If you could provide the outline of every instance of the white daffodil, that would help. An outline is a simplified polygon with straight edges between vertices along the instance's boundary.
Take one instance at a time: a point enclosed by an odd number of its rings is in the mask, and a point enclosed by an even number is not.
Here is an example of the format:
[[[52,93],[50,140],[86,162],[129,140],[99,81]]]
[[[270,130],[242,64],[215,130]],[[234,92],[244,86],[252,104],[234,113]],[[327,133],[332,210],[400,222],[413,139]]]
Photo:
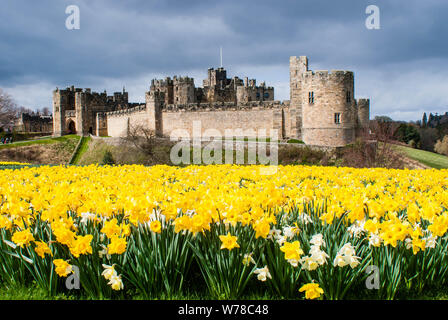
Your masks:
[[[303,268],[310,271],[317,269],[319,265],[312,257],[308,256],[301,258],[302,269]]]
[[[408,238],[406,238],[405,241],[406,250],[407,248],[408,250],[412,248],[412,239]]]
[[[435,236],[432,236],[432,235],[424,239],[426,241],[425,246],[427,248],[435,248],[435,247],[437,243],[437,236],[433,237]]]
[[[283,246],[283,244],[287,241],[287,237],[285,236],[279,236],[276,240],[279,245],[279,246]]]
[[[364,225],[365,221],[357,222],[359,221],[357,221],[348,228],[347,230],[350,234],[352,236],[356,238],[359,238],[364,231],[365,233]]]
[[[345,258],[348,265],[349,264],[351,268],[354,268],[360,264],[359,260],[360,258],[356,256],[352,256],[354,255],[350,256],[346,256]]]
[[[329,258],[328,254],[321,250],[316,250],[316,249],[311,251],[311,259],[312,259],[318,263],[320,265],[326,264],[327,258]]]
[[[281,236],[281,233],[282,231],[273,227],[269,232],[268,237],[267,235],[266,239],[273,240],[274,240]]]
[[[320,234],[317,234],[313,235],[310,241],[310,243],[319,248],[322,246],[325,246],[325,243],[323,239],[323,235],[319,233]]]
[[[291,259],[287,260],[288,262],[289,263],[294,267],[298,267],[299,260],[294,259]]]
[[[117,276],[117,274],[114,268],[114,265],[110,266],[111,265],[102,264],[104,271],[103,270],[102,275],[105,279],[110,280],[113,276]]]
[[[88,212],[84,212],[82,213],[81,214],[81,218],[80,223],[86,225],[89,220],[93,220],[94,219],[96,215],[92,213]]]
[[[343,267],[347,265],[347,263],[343,256],[339,254],[337,255],[336,256],[334,260],[334,266],[337,267],[335,266]]]
[[[306,224],[311,223],[312,223],[312,220],[309,215],[308,215],[304,213],[302,214],[298,217],[298,220],[306,225]]]
[[[245,266],[249,266],[251,262],[252,263],[254,264],[256,263],[254,259],[252,258],[252,254],[254,253],[249,253],[251,254],[245,254],[243,258],[243,263]]]
[[[113,290],[122,290],[124,287],[123,283],[121,279],[121,276],[114,275],[113,274],[109,280],[108,284],[111,285],[111,286]]]
[[[108,253],[108,249],[105,245],[101,244],[100,245],[103,249],[98,252],[99,257],[102,258],[103,258],[105,255],[108,260],[111,259],[111,255]]]
[[[346,243],[339,251],[339,253],[343,255],[350,256],[355,255],[355,251],[351,243]]]
[[[369,245],[376,247],[378,247],[380,246],[382,241],[381,237],[377,234],[374,234],[372,233],[369,238]]]
[[[258,274],[257,279],[261,281],[266,281],[267,278],[272,279],[272,278],[267,266],[263,267],[265,268],[260,268],[255,270],[254,273],[257,274]]]
[[[292,227],[288,226],[283,228],[283,234],[286,238],[290,239],[294,237],[297,232],[297,228],[296,227]]]

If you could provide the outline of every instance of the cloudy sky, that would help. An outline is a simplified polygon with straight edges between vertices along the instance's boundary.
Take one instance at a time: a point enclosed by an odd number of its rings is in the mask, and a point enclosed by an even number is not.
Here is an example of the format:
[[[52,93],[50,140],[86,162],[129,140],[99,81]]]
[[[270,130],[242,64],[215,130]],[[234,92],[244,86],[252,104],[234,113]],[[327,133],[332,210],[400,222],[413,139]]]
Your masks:
[[[289,100],[289,56],[309,56],[311,70],[338,69],[355,71],[355,96],[371,98],[371,118],[377,115],[387,115],[397,120],[420,120],[423,112],[443,113],[448,111],[448,21],[448,2],[444,0],[340,0],[336,1],[328,0],[220,0],[129,0],[125,1],[97,0],[41,0],[37,1],[2,0],[0,15],[0,87],[6,90],[19,104],[33,109],[51,106],[52,90],[69,86],[88,87],[95,91],[121,91],[124,85],[132,102],[142,102],[151,79],[177,75],[188,75],[195,78],[196,85],[200,87],[209,67],[218,67],[220,62],[219,47],[223,46],[223,63],[229,76],[250,77],[274,86],[277,100]],[[380,30],[370,30],[365,27],[366,7],[373,4],[380,8]],[[74,4],[80,9],[80,30],[66,29],[66,7]]]

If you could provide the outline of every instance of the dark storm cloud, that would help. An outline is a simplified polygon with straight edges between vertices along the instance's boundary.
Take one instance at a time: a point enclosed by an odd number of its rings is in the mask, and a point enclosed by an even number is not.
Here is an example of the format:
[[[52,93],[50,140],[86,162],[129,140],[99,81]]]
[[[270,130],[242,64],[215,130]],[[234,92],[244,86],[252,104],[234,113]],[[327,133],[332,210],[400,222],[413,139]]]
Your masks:
[[[269,84],[279,85],[288,82],[288,64],[290,55],[309,55],[312,69],[348,69],[356,72],[358,92],[379,102],[373,113],[390,113],[390,106],[395,105],[397,116],[401,109],[419,110],[433,103],[443,104],[446,100],[441,96],[443,89],[439,85],[425,106],[419,101],[394,97],[393,91],[402,93],[404,87],[399,79],[407,80],[406,72],[422,71],[415,74],[430,82],[432,78],[425,70],[439,70],[437,81],[443,81],[447,65],[448,44],[444,41],[448,26],[445,21],[448,5],[445,1],[389,1],[342,0],[338,1],[309,0],[304,1],[230,0],[226,1],[202,0],[177,1],[161,0],[157,1],[135,0],[126,1],[44,0],[37,1],[3,0],[0,15],[0,86],[15,89],[26,86],[30,93],[41,83],[63,86],[71,83],[83,87],[91,86],[98,91],[97,86],[126,79],[147,79],[148,75],[167,75],[204,72],[209,67],[216,67],[219,62],[219,46],[223,47],[225,65],[231,76],[233,70],[250,70],[255,74],[243,74],[250,76],[262,75]],[[366,18],[365,7],[375,3],[381,10],[381,30],[366,30],[364,23]],[[81,29],[69,31],[65,27],[65,8],[69,5],[79,5],[81,17]],[[276,68],[283,71],[278,79],[278,72],[270,72]],[[281,99],[287,99],[287,93],[283,92]],[[385,92],[378,92],[378,88],[384,88]],[[394,77],[390,85],[385,83]],[[418,81],[414,78],[412,83],[417,85]]]

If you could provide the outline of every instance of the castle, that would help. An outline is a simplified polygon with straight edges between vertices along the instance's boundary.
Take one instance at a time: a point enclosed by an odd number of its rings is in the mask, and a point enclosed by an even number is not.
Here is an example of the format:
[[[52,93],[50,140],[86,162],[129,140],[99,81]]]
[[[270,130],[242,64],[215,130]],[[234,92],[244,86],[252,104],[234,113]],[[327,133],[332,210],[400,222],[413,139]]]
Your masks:
[[[53,130],[53,120],[51,115],[45,115],[33,113],[21,113],[14,123],[14,129],[19,132],[38,133],[52,134]]]
[[[232,130],[246,137],[271,136],[275,131],[279,139],[293,138],[302,140],[305,144],[332,147],[343,146],[353,142],[362,129],[368,127],[370,103],[369,99],[355,99],[354,84],[354,74],[350,71],[311,71],[308,67],[308,57],[290,57],[290,101],[274,101],[274,88],[268,87],[262,82],[258,87],[254,79],[228,78],[225,68],[208,69],[208,77],[203,82],[203,87],[196,88],[193,79],[188,77],[169,77],[159,80],[152,80],[149,90],[145,95],[145,103],[128,103],[128,94],[125,89],[110,96],[105,92],[100,94],[87,89],[71,87],[64,90],[56,89],[53,93],[53,135],[58,136],[71,133],[118,137],[125,136],[131,126],[142,125],[155,131],[158,136],[201,137],[224,135],[226,130]],[[195,127],[195,123],[200,123],[199,128]]]

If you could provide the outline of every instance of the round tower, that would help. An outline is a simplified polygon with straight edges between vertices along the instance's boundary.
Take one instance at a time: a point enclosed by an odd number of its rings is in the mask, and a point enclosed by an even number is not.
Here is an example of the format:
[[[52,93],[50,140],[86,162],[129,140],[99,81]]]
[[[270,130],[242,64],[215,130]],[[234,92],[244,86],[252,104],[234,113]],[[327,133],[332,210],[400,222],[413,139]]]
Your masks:
[[[301,80],[302,84],[301,96],[302,114],[302,139],[306,144],[322,146],[344,146],[354,141],[357,115],[355,111],[356,109],[356,102],[354,98],[354,76],[353,72],[332,70],[331,72],[327,71],[308,71],[304,72]]]
[[[357,102],[358,110],[357,114],[358,118],[358,125],[360,128],[364,128],[368,127],[370,119],[370,100],[368,99],[358,99],[358,104]]]

